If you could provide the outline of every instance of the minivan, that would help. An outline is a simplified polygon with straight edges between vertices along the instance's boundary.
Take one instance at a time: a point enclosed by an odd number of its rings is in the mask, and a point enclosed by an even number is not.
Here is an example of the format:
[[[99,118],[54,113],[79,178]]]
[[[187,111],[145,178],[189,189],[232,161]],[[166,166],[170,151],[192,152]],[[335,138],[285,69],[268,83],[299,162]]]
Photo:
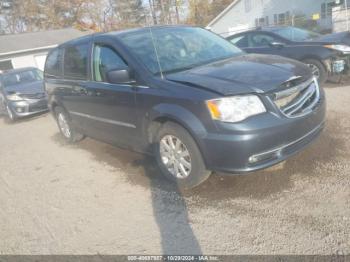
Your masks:
[[[127,149],[154,155],[162,174],[182,188],[193,188],[207,179],[212,172],[232,174],[243,174],[269,167],[287,159],[304,148],[318,137],[324,127],[326,106],[324,92],[308,67],[298,61],[271,55],[247,54],[220,36],[201,28],[184,26],[161,26],[89,35],[60,45],[49,53],[45,66],[44,79],[50,109],[53,113],[61,133],[68,142],[76,142],[87,136]]]

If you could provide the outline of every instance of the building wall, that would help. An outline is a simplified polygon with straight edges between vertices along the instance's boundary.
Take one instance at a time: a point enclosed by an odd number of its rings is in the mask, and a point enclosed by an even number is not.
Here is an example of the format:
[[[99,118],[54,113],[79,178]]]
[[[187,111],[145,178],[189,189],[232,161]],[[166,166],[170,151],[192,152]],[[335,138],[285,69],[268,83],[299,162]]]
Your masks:
[[[40,70],[44,70],[44,66],[47,53],[42,53],[40,54],[34,54],[22,56],[13,57],[11,60],[12,60],[12,64],[14,68],[29,67],[36,67],[40,69]]]
[[[336,32],[348,31],[348,25],[350,28],[350,11],[348,8],[348,13],[347,13],[345,9],[339,7],[333,8],[333,31]],[[346,16],[348,14],[349,19],[349,22],[347,21]],[[349,23],[349,25],[346,24]]]
[[[291,15],[304,14],[311,18],[313,14],[317,13],[321,14],[321,5],[325,2],[332,2],[332,0],[240,0],[237,4],[232,7],[228,12],[209,28],[216,33],[224,35],[228,35],[238,31],[253,28],[256,26],[256,19],[263,18],[268,21],[269,26],[274,24],[274,15],[288,12],[289,11]],[[331,28],[331,18],[329,17],[324,19],[319,19],[319,24],[326,29],[327,28]]]
[[[6,61],[10,60],[14,69],[18,68],[27,67],[36,67],[40,69],[40,70],[44,70],[45,60],[46,62],[47,51],[43,52],[37,52],[21,54],[11,56],[1,57],[1,54],[0,57],[0,61]]]

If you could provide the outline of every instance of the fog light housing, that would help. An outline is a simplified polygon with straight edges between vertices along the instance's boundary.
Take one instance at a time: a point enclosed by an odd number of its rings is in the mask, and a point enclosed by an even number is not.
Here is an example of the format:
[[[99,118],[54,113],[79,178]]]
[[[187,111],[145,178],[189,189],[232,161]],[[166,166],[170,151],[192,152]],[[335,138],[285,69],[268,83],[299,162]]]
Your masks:
[[[23,113],[24,112],[24,108],[20,107],[17,107],[16,110],[17,113]]]
[[[251,164],[255,164],[261,162],[275,159],[279,157],[280,157],[281,153],[280,149],[275,151],[269,152],[256,155],[251,156],[249,159],[249,163]]]

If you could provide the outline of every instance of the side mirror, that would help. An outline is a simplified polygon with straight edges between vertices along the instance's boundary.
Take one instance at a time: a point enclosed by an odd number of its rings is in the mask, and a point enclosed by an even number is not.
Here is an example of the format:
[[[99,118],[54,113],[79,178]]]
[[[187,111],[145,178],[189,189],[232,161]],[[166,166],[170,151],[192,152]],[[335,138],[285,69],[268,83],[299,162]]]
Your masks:
[[[130,84],[135,82],[135,81],[130,75],[129,69],[126,67],[124,68],[113,69],[107,72],[107,79],[109,83],[116,84]]]
[[[278,42],[272,42],[269,44],[271,47],[282,48],[286,45],[284,43]]]

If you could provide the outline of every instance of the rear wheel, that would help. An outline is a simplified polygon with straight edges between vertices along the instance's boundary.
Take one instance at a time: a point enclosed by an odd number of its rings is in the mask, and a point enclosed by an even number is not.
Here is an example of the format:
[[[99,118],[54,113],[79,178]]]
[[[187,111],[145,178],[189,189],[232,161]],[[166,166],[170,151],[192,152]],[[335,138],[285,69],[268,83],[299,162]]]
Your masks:
[[[73,127],[69,116],[67,112],[61,107],[56,107],[55,109],[55,113],[57,124],[59,128],[60,132],[66,141],[70,143],[74,143],[79,141],[83,139],[85,136],[75,131]]]
[[[200,152],[196,143],[190,134],[181,126],[175,123],[167,122],[160,128],[156,137],[155,150],[156,159],[161,172],[169,179],[177,184],[180,189],[192,188],[205,181],[210,176],[211,172],[207,170]]]
[[[327,71],[325,67],[320,61],[313,59],[307,59],[303,61],[303,62],[308,65],[308,66],[312,71],[313,74],[317,79],[320,85],[322,85],[327,81],[328,77]]]

